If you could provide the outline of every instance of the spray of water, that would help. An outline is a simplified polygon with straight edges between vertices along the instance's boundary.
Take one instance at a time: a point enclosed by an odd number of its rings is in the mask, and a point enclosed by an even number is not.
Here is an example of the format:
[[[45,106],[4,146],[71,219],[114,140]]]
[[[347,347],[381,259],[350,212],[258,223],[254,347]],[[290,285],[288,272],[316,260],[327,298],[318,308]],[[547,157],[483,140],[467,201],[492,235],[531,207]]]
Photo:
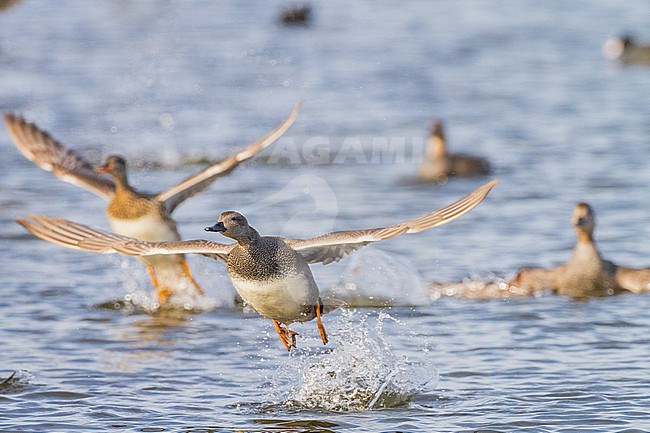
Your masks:
[[[124,310],[128,312],[153,314],[163,311],[173,311],[199,313],[213,310],[217,308],[235,308],[237,304],[236,294],[233,287],[229,284],[225,285],[218,278],[219,274],[210,275],[208,281],[220,283],[218,287],[213,290],[211,286],[203,285],[206,295],[201,295],[195,292],[194,287],[188,279],[173,273],[161,275],[161,280],[169,287],[173,289],[173,293],[164,305],[161,304],[142,266],[136,261],[129,258],[119,258],[117,262],[121,269],[128,271],[129,278],[120,280],[121,291],[127,293],[120,298],[97,304],[98,308],[114,310]],[[116,290],[112,288],[106,291]]]
[[[309,409],[318,409],[332,411],[354,411],[401,406],[408,403],[413,397],[427,389],[434,389],[438,379],[437,369],[429,362],[414,362],[404,356],[398,356],[383,337],[383,322],[393,317],[381,312],[373,326],[370,314],[362,314],[354,310],[341,310],[338,320],[329,326],[335,345],[333,349],[316,353],[306,348],[296,352],[274,372],[270,379],[276,403],[288,408]]]
[[[405,258],[395,254],[390,255],[376,248],[369,247],[356,253],[350,258],[350,262],[340,282],[331,287],[329,291],[333,297],[345,301],[348,306],[362,307],[409,306],[425,305],[431,302],[426,293],[424,282],[414,265]]]
[[[480,300],[499,299],[530,297],[539,297],[544,295],[544,291],[535,291],[511,285],[508,280],[495,275],[491,275],[483,279],[479,278],[470,278],[455,282],[432,282],[426,290],[427,295],[432,301],[444,297],[453,297]]]

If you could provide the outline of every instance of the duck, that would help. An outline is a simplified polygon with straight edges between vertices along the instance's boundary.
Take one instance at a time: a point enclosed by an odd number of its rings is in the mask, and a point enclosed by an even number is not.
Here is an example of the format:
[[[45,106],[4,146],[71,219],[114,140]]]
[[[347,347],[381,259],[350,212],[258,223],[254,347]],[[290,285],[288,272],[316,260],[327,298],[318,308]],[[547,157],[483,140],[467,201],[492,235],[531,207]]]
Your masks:
[[[650,268],[639,269],[616,265],[611,261],[603,259],[594,240],[595,220],[595,215],[591,206],[585,202],[580,202],[575,205],[572,216],[572,223],[577,233],[577,240],[571,257],[566,263],[549,269],[536,267],[522,268],[509,284],[518,287],[532,291],[551,290],[561,295],[566,295],[577,298],[614,295],[626,292],[638,293],[650,290]]]
[[[10,113],[3,116],[11,137],[19,150],[27,159],[66,182],[85,188],[108,201],[106,212],[109,224],[115,233],[149,242],[180,241],[181,237],[172,213],[182,202],[205,189],[219,177],[229,174],[241,163],[249,159],[279,139],[294,123],[302,104],[302,98],[282,123],[260,140],[247,146],[236,153],[188,177],[167,189],[156,194],[141,192],[131,185],[128,179],[126,159],[118,155],[109,155],[103,166],[95,167],[77,152],[65,147],[50,135],[22,117]],[[189,292],[193,296],[204,295],[203,290],[193,276],[183,254],[149,256],[140,258],[146,267],[160,305],[166,304],[171,296]]]
[[[67,220],[32,215],[27,219],[15,220],[36,237],[69,248],[103,254],[118,253],[137,256],[147,256],[189,254],[201,254],[226,263],[227,272],[236,290],[246,304],[261,315],[272,320],[275,330],[287,351],[296,346],[297,333],[289,329],[289,325],[296,322],[308,322],[315,318],[322,342],[327,345],[328,337],[320,316],[327,312],[309,265],[319,263],[326,265],[340,260],[345,256],[369,244],[405,234],[417,233],[449,222],[469,212],[483,200],[498,181],[495,180],[480,187],[463,198],[445,207],[387,227],[359,230],[336,231],[305,239],[284,238],[272,236],[263,236],[251,226],[245,216],[235,211],[227,211],[220,214],[216,223],[204,229],[208,232],[215,232],[232,239],[235,243],[223,244],[204,239],[164,242],[149,242],[96,229]]]
[[[282,12],[280,18],[281,23],[287,26],[294,26],[299,25],[306,26],[309,24],[311,17],[311,7],[306,4],[303,5],[295,6],[287,9]]]
[[[623,36],[619,37],[612,37],[605,42],[602,48],[603,55],[610,60],[616,60],[620,61],[624,64],[650,64],[650,45],[645,45],[639,44],[630,36]]]
[[[490,165],[487,159],[482,157],[460,154],[452,154],[448,152],[446,140],[442,122],[437,120],[433,123],[430,136],[427,143],[424,159],[419,168],[418,175],[418,179],[422,181],[444,182],[451,177],[469,177],[484,176],[490,174]]]
[[[13,7],[17,5],[22,1],[20,0],[0,0],[0,12]]]

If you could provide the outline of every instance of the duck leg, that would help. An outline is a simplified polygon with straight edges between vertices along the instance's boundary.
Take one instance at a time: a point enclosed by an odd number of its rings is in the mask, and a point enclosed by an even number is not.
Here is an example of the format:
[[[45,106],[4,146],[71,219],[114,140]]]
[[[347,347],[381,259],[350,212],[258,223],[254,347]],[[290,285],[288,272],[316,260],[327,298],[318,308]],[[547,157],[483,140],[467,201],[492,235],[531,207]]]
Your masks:
[[[186,260],[185,261],[184,259],[182,264],[185,275],[192,283],[199,294],[204,295],[204,292],[197,282],[193,277],[190,271],[189,266]]]
[[[274,320],[273,321],[275,329],[284,345],[287,350],[290,351],[291,347],[296,347],[296,337],[298,333],[289,329],[287,326],[283,327],[278,321]]]
[[[314,308],[316,316],[318,329],[323,343],[325,346],[328,342],[328,339],[327,334],[324,327],[322,323],[321,316],[323,309],[322,300],[319,298]]]
[[[161,284],[158,280],[154,269],[151,265],[147,265],[147,269],[153,286],[156,288],[158,300],[161,305],[165,304],[172,292],[169,288]]]

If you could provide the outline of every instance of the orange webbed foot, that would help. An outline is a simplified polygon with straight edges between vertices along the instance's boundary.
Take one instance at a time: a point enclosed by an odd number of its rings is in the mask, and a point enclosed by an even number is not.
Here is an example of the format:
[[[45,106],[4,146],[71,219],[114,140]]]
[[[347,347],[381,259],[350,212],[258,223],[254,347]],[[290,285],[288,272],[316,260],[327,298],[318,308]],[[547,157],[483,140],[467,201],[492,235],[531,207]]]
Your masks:
[[[292,347],[296,347],[296,338],[299,334],[285,326],[282,326],[279,321],[273,320],[274,325],[275,329],[288,352]]]
[[[157,295],[160,305],[163,305],[167,303],[168,299],[172,294],[172,292],[168,287],[164,286],[160,285],[162,286],[159,286],[157,291]]]

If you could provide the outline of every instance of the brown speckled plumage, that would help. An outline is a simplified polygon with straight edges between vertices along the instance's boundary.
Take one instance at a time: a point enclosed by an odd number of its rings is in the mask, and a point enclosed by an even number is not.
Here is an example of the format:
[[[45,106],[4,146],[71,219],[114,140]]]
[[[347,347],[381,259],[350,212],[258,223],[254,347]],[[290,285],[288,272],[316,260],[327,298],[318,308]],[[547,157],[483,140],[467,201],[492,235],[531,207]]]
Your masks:
[[[174,223],[170,216],[161,203],[155,200],[155,196],[149,194],[145,194],[134,191],[130,188],[118,188],[114,197],[109,203],[107,207],[107,213],[109,217],[124,219],[135,219],[148,214],[155,214],[161,217],[168,219],[170,223]]]

